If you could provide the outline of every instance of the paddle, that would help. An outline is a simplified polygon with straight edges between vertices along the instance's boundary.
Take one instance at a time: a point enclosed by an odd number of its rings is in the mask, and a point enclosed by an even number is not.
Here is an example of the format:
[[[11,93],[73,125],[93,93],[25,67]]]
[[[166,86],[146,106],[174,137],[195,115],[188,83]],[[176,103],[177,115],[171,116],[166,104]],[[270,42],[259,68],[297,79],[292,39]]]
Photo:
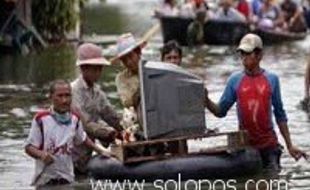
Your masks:
[[[160,29],[160,24],[158,21],[156,24],[152,26],[149,30],[147,30],[139,41],[140,42],[143,44],[144,43],[145,43],[150,40],[155,33]],[[113,65],[118,59],[118,58],[119,57],[115,56],[109,60]]]

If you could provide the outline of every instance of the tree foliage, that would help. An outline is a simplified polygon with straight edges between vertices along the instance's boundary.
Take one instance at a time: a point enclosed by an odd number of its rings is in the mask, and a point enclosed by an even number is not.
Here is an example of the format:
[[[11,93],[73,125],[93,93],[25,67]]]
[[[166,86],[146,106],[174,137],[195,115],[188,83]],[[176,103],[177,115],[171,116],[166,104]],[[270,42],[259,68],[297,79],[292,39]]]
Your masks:
[[[74,29],[76,25],[76,23],[79,18],[78,6],[83,6],[87,0],[32,0],[32,14],[33,22],[36,27],[43,37],[48,40],[59,41],[65,39],[66,33]]]

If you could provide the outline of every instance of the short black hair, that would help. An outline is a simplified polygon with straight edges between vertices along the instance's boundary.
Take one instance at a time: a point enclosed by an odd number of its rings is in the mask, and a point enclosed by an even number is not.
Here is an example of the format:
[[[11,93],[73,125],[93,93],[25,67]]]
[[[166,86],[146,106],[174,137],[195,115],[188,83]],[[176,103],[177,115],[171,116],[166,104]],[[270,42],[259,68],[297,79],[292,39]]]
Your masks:
[[[165,55],[171,52],[172,51],[176,51],[180,56],[181,58],[182,56],[182,50],[177,41],[173,40],[171,40],[167,42],[161,49],[161,60],[163,60]]]
[[[56,86],[59,85],[67,85],[71,88],[70,84],[67,80],[61,79],[57,79],[55,80],[50,83],[49,90],[49,94],[52,95],[55,91]]]

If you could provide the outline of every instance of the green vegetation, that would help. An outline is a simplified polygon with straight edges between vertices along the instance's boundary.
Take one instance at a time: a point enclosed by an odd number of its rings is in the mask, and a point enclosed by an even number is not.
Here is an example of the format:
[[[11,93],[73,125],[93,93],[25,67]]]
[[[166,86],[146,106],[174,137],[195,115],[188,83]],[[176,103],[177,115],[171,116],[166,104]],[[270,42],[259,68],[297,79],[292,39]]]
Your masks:
[[[79,18],[78,6],[82,7],[88,0],[48,0],[50,1],[44,0],[33,0],[32,5],[32,14],[34,24],[44,38],[48,40],[59,41],[65,39],[65,34],[70,31],[74,29]]]

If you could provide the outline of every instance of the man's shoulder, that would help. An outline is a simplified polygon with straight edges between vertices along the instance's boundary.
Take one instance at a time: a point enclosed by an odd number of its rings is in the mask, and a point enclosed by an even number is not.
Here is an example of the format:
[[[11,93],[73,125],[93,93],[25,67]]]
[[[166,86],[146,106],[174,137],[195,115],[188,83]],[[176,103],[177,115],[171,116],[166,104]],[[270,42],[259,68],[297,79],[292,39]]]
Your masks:
[[[229,80],[234,80],[239,79],[243,77],[245,75],[243,71],[237,71],[233,72],[229,77]]]
[[[38,112],[37,112],[35,116],[34,115],[34,120],[39,121],[46,117],[50,116],[51,114],[52,113],[48,110],[43,110]]]
[[[270,79],[273,80],[278,79],[278,76],[274,73],[270,71],[264,70],[263,74],[268,78],[266,79]]]
[[[74,90],[79,88],[82,84],[81,85],[81,80],[79,76],[78,78],[77,78],[73,81],[70,83],[72,89]]]

